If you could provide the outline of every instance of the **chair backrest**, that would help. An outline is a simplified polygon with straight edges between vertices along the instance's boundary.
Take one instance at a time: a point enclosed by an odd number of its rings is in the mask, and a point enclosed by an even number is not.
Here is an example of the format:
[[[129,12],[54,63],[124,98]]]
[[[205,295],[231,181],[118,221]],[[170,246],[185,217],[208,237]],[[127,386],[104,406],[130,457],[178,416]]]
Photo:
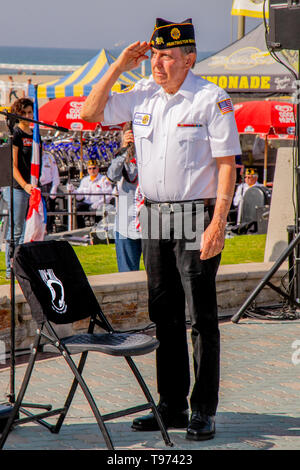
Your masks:
[[[14,272],[31,310],[33,316],[38,323],[48,320],[57,324],[68,324],[92,316],[100,315],[101,321],[103,313],[93,292],[81,265],[71,245],[66,241],[43,241],[18,245],[15,251],[13,266]],[[104,321],[103,328],[108,329]]]

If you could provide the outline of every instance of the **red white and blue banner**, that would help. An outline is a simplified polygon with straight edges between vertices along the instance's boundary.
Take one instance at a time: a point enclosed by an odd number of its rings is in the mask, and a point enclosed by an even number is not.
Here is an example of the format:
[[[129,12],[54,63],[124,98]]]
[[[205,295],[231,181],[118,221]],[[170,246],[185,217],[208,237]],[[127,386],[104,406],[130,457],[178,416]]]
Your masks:
[[[31,185],[37,186],[39,178],[40,168],[40,140],[39,125],[35,123],[34,125],[33,134],[32,152],[31,165]],[[37,90],[34,86],[34,103],[33,108],[34,120],[38,121],[38,107]]]
[[[33,132],[32,154],[31,163],[31,183],[34,187],[31,192],[29,203],[29,207],[26,219],[24,242],[26,243],[36,241],[42,241],[44,238],[46,227],[47,217],[46,206],[40,190],[37,186],[39,181],[40,167],[40,140],[39,125],[35,122]],[[34,114],[34,120],[38,121],[38,107],[37,90],[34,86],[34,104],[33,108]]]
[[[43,241],[46,229],[47,215],[45,202],[41,194],[41,190],[38,188],[33,188],[30,196],[29,203],[28,214],[27,212],[24,242],[25,243],[36,241]]]

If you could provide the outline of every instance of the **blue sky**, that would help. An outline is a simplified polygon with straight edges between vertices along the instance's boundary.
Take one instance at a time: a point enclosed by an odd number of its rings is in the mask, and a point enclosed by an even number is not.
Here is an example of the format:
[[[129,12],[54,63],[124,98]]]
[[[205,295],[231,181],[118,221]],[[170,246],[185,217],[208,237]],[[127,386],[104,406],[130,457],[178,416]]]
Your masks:
[[[103,47],[110,48],[114,46],[126,45],[137,40],[149,40],[157,16],[174,21],[181,21],[187,18],[192,17],[196,33],[198,51],[213,51],[218,50],[230,43],[232,38],[236,39],[236,32],[237,18],[230,15],[232,0],[153,0],[149,2],[140,0],[70,0],[17,0],[9,2],[4,0],[1,5],[0,46],[29,46],[98,49]],[[254,28],[261,20],[246,18],[246,31]]]

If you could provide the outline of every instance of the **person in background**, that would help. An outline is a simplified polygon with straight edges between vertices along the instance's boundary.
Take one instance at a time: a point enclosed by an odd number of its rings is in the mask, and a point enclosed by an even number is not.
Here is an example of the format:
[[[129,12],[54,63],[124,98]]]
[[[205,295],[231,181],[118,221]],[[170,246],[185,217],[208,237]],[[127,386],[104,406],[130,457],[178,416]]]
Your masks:
[[[191,72],[197,57],[194,28],[190,18],[180,23],[157,18],[150,42],[137,41],[125,49],[93,88],[83,105],[80,118],[90,121],[111,124],[132,120],[139,173],[139,183],[145,202],[140,215],[142,234],[143,257],[147,274],[150,318],[156,325],[156,335],[160,345],[156,351],[157,383],[160,399],[158,408],[166,427],[187,428],[186,438],[195,441],[214,438],[215,432],[215,416],[218,404],[220,339],[215,280],[224,244],[227,217],[234,192],[236,175],[235,158],[241,151],[232,102],[224,90]],[[148,79],[142,79],[130,89],[120,93],[111,93],[111,88],[120,75],[139,66],[150,49],[152,74]],[[191,411],[190,421],[188,414],[188,399],[190,383],[189,355],[186,334],[186,302],[191,319],[194,373],[194,384],[190,399]],[[133,419],[132,429],[142,431],[152,431],[160,429],[153,413]],[[197,224],[197,218],[202,220],[190,238],[184,229]],[[153,213],[155,233],[152,237],[152,217]],[[149,233],[143,233],[148,221]],[[184,223],[180,236],[178,231]]]
[[[253,168],[247,168],[245,171],[245,180],[243,183],[239,184],[236,190],[233,200],[233,205],[238,208],[237,221],[237,223],[240,223],[241,214],[242,208],[243,198],[246,192],[250,187],[257,186],[261,186],[261,185],[258,181],[258,175],[257,171]]]
[[[23,243],[25,231],[25,224],[30,194],[34,186],[30,183],[31,177],[31,168],[32,146],[33,134],[29,121],[22,120],[14,127],[13,138],[13,177],[14,217],[14,242],[16,247],[19,244]],[[33,119],[33,103],[31,99],[27,98],[20,98],[13,103],[11,110],[12,113],[21,115],[27,118]],[[10,254],[10,218],[6,241],[6,278],[9,279],[11,271]],[[6,190],[5,200],[8,201],[8,208],[10,213],[10,205],[9,186]]]
[[[47,152],[43,152],[42,157],[42,165],[40,181],[41,189],[42,194],[45,200],[47,212],[53,212],[55,209],[55,202],[57,190],[60,183],[60,179],[57,165],[54,156]],[[47,225],[46,227],[47,233],[51,233],[53,229],[54,219],[53,215],[49,216],[47,213]]]
[[[28,77],[27,82],[25,89],[22,92],[23,97],[29,96],[29,87],[32,83],[32,80],[33,79],[29,78]]]
[[[13,78],[12,76],[7,77],[9,78],[10,85],[9,94],[9,103],[10,101],[11,103],[13,95],[16,99],[18,99],[18,95],[17,95],[14,83]]]
[[[67,183],[67,191],[78,194],[76,197],[76,207],[77,211],[95,211],[100,210],[104,202],[107,204],[111,203],[113,187],[107,177],[99,173],[99,164],[97,159],[90,159],[87,164],[88,176],[83,177],[77,190],[72,183]],[[85,224],[84,215],[77,214],[77,228],[84,228]],[[95,221],[99,221],[101,217],[97,216]],[[105,197],[102,193],[110,195]]]
[[[115,242],[118,268],[119,272],[135,271],[139,269],[142,250],[141,241],[141,234],[136,227],[136,215],[135,196],[138,183],[138,173],[135,155],[134,139],[131,121],[123,127],[123,134],[122,147],[110,165],[107,172],[107,176],[112,183],[117,183],[118,199],[115,226]]]

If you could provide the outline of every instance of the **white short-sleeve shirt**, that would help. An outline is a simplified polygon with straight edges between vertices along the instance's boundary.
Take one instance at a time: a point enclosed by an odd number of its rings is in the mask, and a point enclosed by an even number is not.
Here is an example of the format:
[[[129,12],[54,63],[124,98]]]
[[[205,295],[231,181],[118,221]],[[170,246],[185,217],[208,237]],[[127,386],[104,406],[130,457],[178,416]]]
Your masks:
[[[113,190],[112,185],[105,176],[98,173],[97,177],[93,181],[89,175],[85,176],[81,181],[80,185],[75,192],[79,194],[77,200],[83,199],[86,204],[91,204],[92,209],[96,210],[101,207],[104,201],[104,197],[105,197],[105,202],[109,203],[111,199],[111,196],[104,196],[103,197],[103,193],[111,195]]]
[[[216,158],[240,154],[241,152],[232,103],[225,91],[189,71],[185,80],[175,95],[168,95],[152,78],[142,80],[128,91],[113,94],[109,97],[104,114],[104,124],[114,124],[127,121],[133,121],[133,129],[135,141],[140,187],[146,198],[155,201],[181,201],[216,197],[217,185],[217,169]]]

